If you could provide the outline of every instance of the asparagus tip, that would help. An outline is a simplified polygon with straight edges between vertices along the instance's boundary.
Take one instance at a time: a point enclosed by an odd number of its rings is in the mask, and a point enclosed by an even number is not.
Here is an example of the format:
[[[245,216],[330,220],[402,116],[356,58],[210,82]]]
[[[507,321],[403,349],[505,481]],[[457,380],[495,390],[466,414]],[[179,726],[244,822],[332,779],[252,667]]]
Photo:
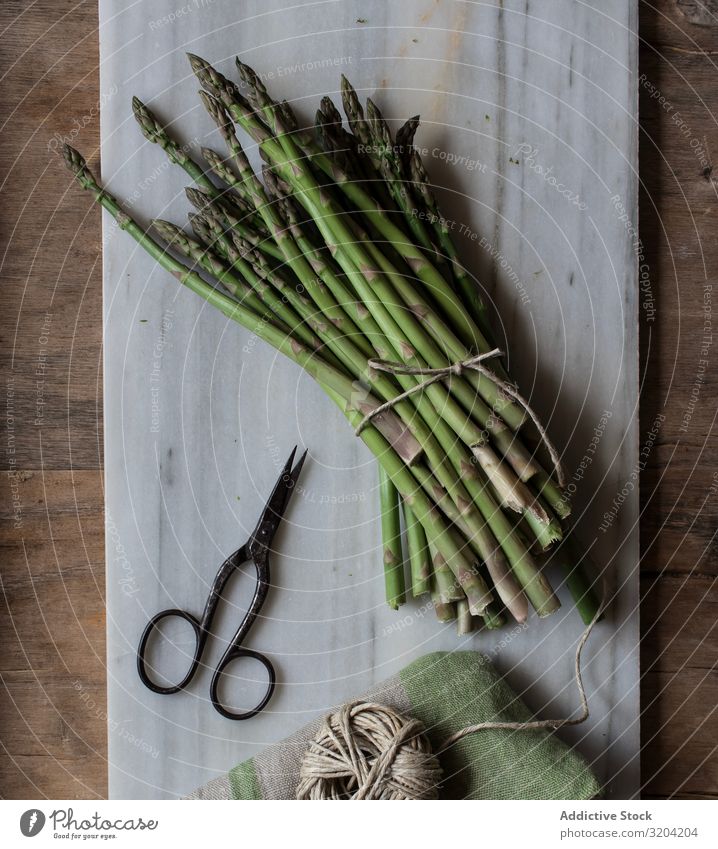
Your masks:
[[[86,188],[96,184],[94,177],[87,166],[86,160],[79,152],[68,144],[64,144],[62,149],[64,162],[68,168],[79,182]]]
[[[76,172],[85,166],[85,161],[79,152],[66,143],[64,143],[62,149],[63,157],[68,167],[71,171]]]
[[[355,127],[357,123],[362,121],[364,116],[363,109],[356,91],[345,75],[341,74],[341,87],[342,103],[351,127],[356,132]]]
[[[404,124],[397,130],[396,137],[396,143],[402,152],[406,167],[412,150],[414,138],[420,123],[420,115],[414,115],[406,120]]]
[[[242,81],[249,85],[254,85],[258,78],[256,73],[249,65],[245,63],[237,56],[235,59],[235,63]]]
[[[148,108],[138,97],[132,96],[132,111],[144,137],[148,140],[154,143],[158,142],[164,133],[163,129],[149,108]]]
[[[212,201],[209,195],[202,190],[195,187],[186,187],[185,192],[187,198],[191,204],[201,211],[210,206]]]
[[[164,240],[171,243],[181,235],[184,236],[184,235],[179,227],[173,223],[162,219],[153,219],[150,224]]]
[[[186,55],[190,64],[192,71],[196,74],[206,71],[209,66],[206,61],[197,55],[187,51]]]
[[[187,53],[191,68],[201,85],[210,90],[215,90],[224,86],[227,82],[207,61],[195,54]]]
[[[241,152],[241,147],[235,136],[232,120],[228,111],[224,104],[218,99],[204,90],[200,90],[199,93],[200,98],[206,110],[218,127],[223,138],[232,149],[239,149]]]
[[[203,105],[209,111],[211,115],[215,109],[214,105],[216,101],[212,94],[203,89],[199,89],[198,94]]]
[[[188,220],[193,232],[197,238],[206,243],[210,242],[214,242],[207,220],[201,213],[196,213],[190,212],[188,215]]]
[[[334,124],[342,124],[341,114],[329,96],[324,96],[321,100],[319,114],[328,122]]]
[[[222,157],[217,152],[210,148],[206,147],[202,147],[200,152],[202,156],[212,169],[214,169],[223,164]]]

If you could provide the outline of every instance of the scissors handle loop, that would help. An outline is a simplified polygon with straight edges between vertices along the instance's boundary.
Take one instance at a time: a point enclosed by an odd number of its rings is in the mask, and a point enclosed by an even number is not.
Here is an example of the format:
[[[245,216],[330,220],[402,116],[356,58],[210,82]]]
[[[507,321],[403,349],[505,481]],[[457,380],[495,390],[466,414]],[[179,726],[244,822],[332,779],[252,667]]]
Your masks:
[[[264,709],[272,697],[276,682],[276,675],[273,665],[266,656],[258,652],[240,647],[230,646],[221,659],[213,675],[210,686],[210,697],[215,710],[227,719],[242,721],[254,717]],[[257,661],[265,667],[268,675],[267,688],[263,697],[255,707],[246,711],[231,711],[220,702],[218,691],[222,675],[230,664],[241,658],[248,658]]]
[[[149,620],[143,632],[137,651],[137,665],[139,676],[145,686],[156,693],[163,694],[172,694],[183,690],[191,681],[199,665],[206,638],[206,632],[197,618],[183,609],[167,609],[158,613]],[[185,620],[192,626],[195,636],[195,649],[193,658],[189,669],[182,681],[176,685],[163,686],[153,681],[149,674],[146,658],[147,646],[152,633],[161,621],[170,617],[175,617]]]

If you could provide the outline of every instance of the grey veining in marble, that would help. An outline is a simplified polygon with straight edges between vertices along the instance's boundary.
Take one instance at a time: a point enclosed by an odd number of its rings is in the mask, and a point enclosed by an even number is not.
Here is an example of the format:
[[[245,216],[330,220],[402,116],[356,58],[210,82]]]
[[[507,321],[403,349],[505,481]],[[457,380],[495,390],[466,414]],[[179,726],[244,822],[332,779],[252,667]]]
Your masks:
[[[272,91],[311,118],[322,94],[337,93],[341,71],[397,121],[419,112],[423,120],[418,139],[467,265],[474,269],[499,315],[512,370],[564,453],[581,529],[607,573],[616,601],[585,652],[585,674],[592,714],[589,723],[561,733],[588,757],[614,797],[632,796],[639,789],[638,614],[638,490],[628,487],[637,464],[637,282],[633,242],[637,213],[637,17],[635,0],[460,2],[301,2],[206,0],[101,1],[102,176],[141,218],[185,218],[184,173],[166,164],[161,150],[144,142],[131,117],[130,96],[141,96],[188,142],[219,144],[201,107],[184,52],[197,52],[231,76],[236,53],[265,75]],[[178,286],[106,218],[104,240],[108,650],[110,795],[116,798],[179,796],[432,649],[470,647],[488,652],[534,711],[545,717],[566,715],[578,708],[572,677],[573,650],[583,626],[568,604],[550,620],[530,619],[529,628],[459,638],[412,602],[395,614],[383,603],[374,461],[334,407],[300,370]],[[135,647],[148,615],[170,605],[199,612],[217,565],[245,538],[289,449],[297,442],[312,455],[278,542],[272,596],[249,642],[274,658],[281,682],[268,711],[249,722],[232,724],[215,713],[208,702],[209,667],[184,694],[164,698],[142,688],[135,671]],[[248,601],[251,583],[247,575],[236,582],[220,623],[221,634],[230,636]],[[224,648],[217,639],[206,658],[213,665]]]

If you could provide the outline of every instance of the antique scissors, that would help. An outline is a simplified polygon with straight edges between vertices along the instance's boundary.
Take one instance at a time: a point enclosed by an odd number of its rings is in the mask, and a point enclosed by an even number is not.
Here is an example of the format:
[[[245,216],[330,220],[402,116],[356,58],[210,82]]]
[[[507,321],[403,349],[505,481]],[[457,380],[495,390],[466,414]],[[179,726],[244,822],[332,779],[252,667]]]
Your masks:
[[[186,688],[193,678],[200,664],[221,595],[231,576],[245,563],[252,562],[256,568],[257,583],[251,603],[239,627],[214,671],[210,685],[210,698],[215,709],[224,717],[234,720],[247,720],[262,711],[272,697],[276,681],[275,670],[267,656],[242,646],[266,599],[270,585],[270,570],[269,555],[271,543],[294,490],[307,453],[303,455],[292,469],[297,448],[295,447],[285,464],[255,528],[248,541],[222,563],[210,589],[201,620],[183,609],[169,609],[161,611],[150,619],[141,637],[137,652],[137,667],[140,678],[146,687],[159,694],[174,694]],[[160,621],[171,617],[178,617],[190,623],[194,631],[196,640],[194,655],[188,672],[179,684],[172,686],[160,686],[149,677],[145,656],[149,639]],[[221,675],[232,662],[241,658],[250,658],[260,662],[268,672],[268,686],[263,698],[253,709],[243,712],[230,711],[219,701],[218,690]]]

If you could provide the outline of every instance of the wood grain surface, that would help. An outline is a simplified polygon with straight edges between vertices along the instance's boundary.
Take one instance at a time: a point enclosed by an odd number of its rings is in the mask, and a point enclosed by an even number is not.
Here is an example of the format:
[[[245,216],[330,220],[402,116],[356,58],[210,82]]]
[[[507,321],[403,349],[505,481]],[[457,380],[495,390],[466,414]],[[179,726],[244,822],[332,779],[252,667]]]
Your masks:
[[[62,138],[82,149],[96,166],[99,138],[97,14],[95,2],[5,0],[0,7],[1,99],[0,161],[2,253],[0,307],[4,393],[0,501],[3,611],[0,620],[0,795],[5,798],[93,798],[107,795],[106,738],[122,728],[106,728],[105,699],[103,500],[102,494],[101,273],[100,218],[85,195],[75,190],[55,153]],[[645,466],[642,478],[642,777],[645,797],[718,797],[718,628],[717,560],[718,478],[715,443],[718,379],[710,336],[711,307],[718,266],[718,191],[713,173],[712,152],[718,149],[718,128],[713,110],[718,74],[718,4],[680,0],[641,3],[641,234],[644,248],[641,415]]]

